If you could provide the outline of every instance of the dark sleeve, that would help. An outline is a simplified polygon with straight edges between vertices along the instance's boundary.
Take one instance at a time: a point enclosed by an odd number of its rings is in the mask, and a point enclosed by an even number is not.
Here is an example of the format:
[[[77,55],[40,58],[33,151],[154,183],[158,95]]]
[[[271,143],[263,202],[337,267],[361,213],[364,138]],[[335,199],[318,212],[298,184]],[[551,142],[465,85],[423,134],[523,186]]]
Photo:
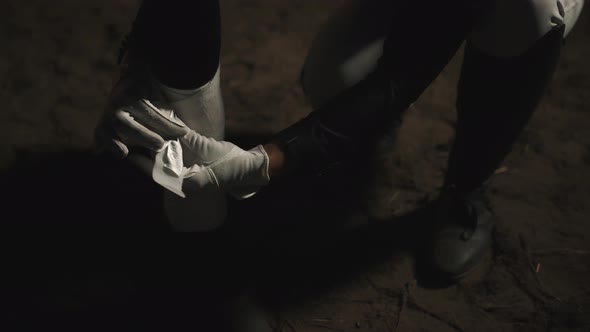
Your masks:
[[[220,58],[221,33],[220,20],[220,9],[219,0],[144,0],[140,7],[129,36],[129,47],[147,60],[157,78],[165,84],[172,87],[185,89],[199,87],[212,79],[218,66]]]

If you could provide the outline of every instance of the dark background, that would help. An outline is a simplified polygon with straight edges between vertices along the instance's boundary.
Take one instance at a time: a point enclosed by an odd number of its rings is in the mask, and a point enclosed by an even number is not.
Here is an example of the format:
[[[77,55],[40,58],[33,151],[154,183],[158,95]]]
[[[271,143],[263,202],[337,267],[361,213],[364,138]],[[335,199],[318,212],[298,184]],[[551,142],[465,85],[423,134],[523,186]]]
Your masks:
[[[455,122],[453,105],[461,51],[408,113],[395,148],[381,143],[365,167],[354,167],[316,183],[297,182],[288,191],[275,188],[250,201],[232,205],[231,235],[181,236],[173,234],[162,219],[159,204],[160,191],[124,163],[89,153],[94,128],[105,105],[120,41],[129,28],[137,9],[138,1],[1,1],[0,5],[0,101],[0,161],[3,208],[2,226],[3,260],[3,322],[23,328],[32,324],[83,324],[78,330],[113,330],[158,316],[164,324],[178,321],[179,311],[190,317],[202,305],[186,304],[191,283],[213,289],[223,283],[223,290],[196,294],[204,299],[255,285],[264,303],[276,310],[294,331],[586,331],[590,329],[590,247],[588,241],[590,234],[590,115],[590,16],[585,9],[565,46],[556,75],[540,107],[492,184],[491,198],[499,217],[492,257],[480,273],[452,287],[432,288],[416,279],[415,258],[428,222],[429,206],[441,183]],[[281,129],[310,112],[296,79],[315,31],[341,1],[248,1],[222,0],[223,37],[222,84],[226,107],[228,137],[243,145]],[[204,330],[202,321],[194,318],[195,330]],[[181,282],[170,275],[189,275]]]

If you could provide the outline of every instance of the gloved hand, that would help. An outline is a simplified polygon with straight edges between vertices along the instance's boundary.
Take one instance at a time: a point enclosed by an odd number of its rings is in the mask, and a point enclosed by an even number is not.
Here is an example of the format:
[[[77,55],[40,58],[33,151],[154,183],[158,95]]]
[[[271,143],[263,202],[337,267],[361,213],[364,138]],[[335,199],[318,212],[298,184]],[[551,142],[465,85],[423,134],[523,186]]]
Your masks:
[[[139,100],[134,103],[113,108],[105,112],[101,121],[95,132],[96,139],[99,149],[108,151],[112,154],[119,158],[125,158],[129,153],[129,148],[138,147],[143,147],[152,150],[158,150],[162,148],[167,140],[175,138],[181,137],[187,133],[188,129],[184,124],[177,123],[172,119],[168,119],[156,122],[150,125],[142,125],[142,123],[150,123],[149,118],[154,117],[152,105],[146,105],[144,100]]]
[[[147,105],[143,99],[148,95],[152,97],[154,93],[149,85],[150,79],[149,71],[142,62],[136,62],[129,66],[125,56],[115,77],[112,90],[109,97],[107,105],[99,124],[95,130],[95,142],[97,150],[106,151],[119,158],[125,158],[129,153],[129,149],[136,146],[145,147],[152,150],[158,150],[164,145],[166,140],[182,137],[187,133],[187,128],[181,123],[174,122],[174,119],[169,118],[164,121],[149,122],[149,118],[154,117],[154,107]],[[134,119],[142,119],[141,123],[150,124],[146,127]]]
[[[259,187],[267,184],[270,180],[268,172],[269,158],[261,144],[247,151],[227,141],[219,141],[201,135],[187,127],[183,122],[172,114],[172,118],[167,115],[147,101],[143,100],[141,106],[150,108],[145,114],[136,116],[138,124],[151,128],[161,128],[169,126],[168,122],[179,123],[186,132],[179,140],[185,160],[189,160],[194,164],[184,165],[177,175],[182,183],[182,192],[189,194],[210,186],[225,190],[237,198],[241,199],[249,197],[256,193]],[[153,157],[149,157],[142,155],[130,155],[130,159],[148,174],[152,174],[155,161]],[[131,115],[135,116],[142,109],[130,108]],[[151,149],[157,152],[159,149]]]

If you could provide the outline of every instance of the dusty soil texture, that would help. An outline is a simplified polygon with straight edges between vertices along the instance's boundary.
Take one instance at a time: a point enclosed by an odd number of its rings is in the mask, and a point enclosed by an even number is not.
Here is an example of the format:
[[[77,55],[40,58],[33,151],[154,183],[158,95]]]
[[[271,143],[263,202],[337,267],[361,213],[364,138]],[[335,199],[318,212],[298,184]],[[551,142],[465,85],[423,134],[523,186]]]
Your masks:
[[[441,184],[455,124],[454,93],[462,55],[461,51],[408,113],[395,146],[381,143],[365,165],[356,165],[319,180],[296,179],[270,188],[249,201],[233,202],[227,227],[213,234],[179,235],[170,231],[160,212],[160,190],[124,162],[91,154],[92,134],[105,104],[120,40],[130,27],[138,1],[91,0],[27,1],[0,2],[0,93],[3,106],[0,115],[0,161],[2,193],[2,273],[3,331],[28,330],[34,325],[50,329],[54,324],[75,327],[77,331],[146,330],[157,326],[162,330],[214,331],[209,325],[221,327],[229,318],[227,307],[217,305],[247,290],[272,312],[284,331],[590,331],[590,133],[590,13],[586,8],[565,46],[556,75],[539,108],[493,182],[490,194],[498,219],[492,254],[479,271],[460,283],[443,287],[422,281],[416,265],[431,215],[430,206]],[[223,30],[222,83],[226,106],[228,139],[248,147],[311,112],[298,85],[298,74],[315,31],[341,1],[250,1],[222,0]]]

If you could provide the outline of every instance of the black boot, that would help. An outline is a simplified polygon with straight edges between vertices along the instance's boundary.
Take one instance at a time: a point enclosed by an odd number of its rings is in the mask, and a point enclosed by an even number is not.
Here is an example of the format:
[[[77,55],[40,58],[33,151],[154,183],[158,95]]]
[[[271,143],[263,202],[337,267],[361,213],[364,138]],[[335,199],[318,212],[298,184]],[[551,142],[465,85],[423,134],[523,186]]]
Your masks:
[[[489,250],[492,242],[492,233],[494,226],[494,215],[488,199],[485,194],[483,186],[467,194],[463,194],[457,191],[455,186],[450,185],[444,189],[437,203],[435,214],[435,222],[428,252],[428,256],[431,272],[442,281],[457,281],[475,269]]]
[[[490,247],[494,222],[493,214],[482,184],[488,182],[507,155],[539,103],[556,67],[562,43],[564,27],[560,26],[549,32],[523,54],[510,58],[498,58],[486,55],[468,43],[466,49],[459,83],[457,104],[458,120],[455,141],[449,159],[449,164],[444,188],[439,199],[433,234],[428,250],[427,261],[438,276],[448,280],[457,280],[474,269]]]

